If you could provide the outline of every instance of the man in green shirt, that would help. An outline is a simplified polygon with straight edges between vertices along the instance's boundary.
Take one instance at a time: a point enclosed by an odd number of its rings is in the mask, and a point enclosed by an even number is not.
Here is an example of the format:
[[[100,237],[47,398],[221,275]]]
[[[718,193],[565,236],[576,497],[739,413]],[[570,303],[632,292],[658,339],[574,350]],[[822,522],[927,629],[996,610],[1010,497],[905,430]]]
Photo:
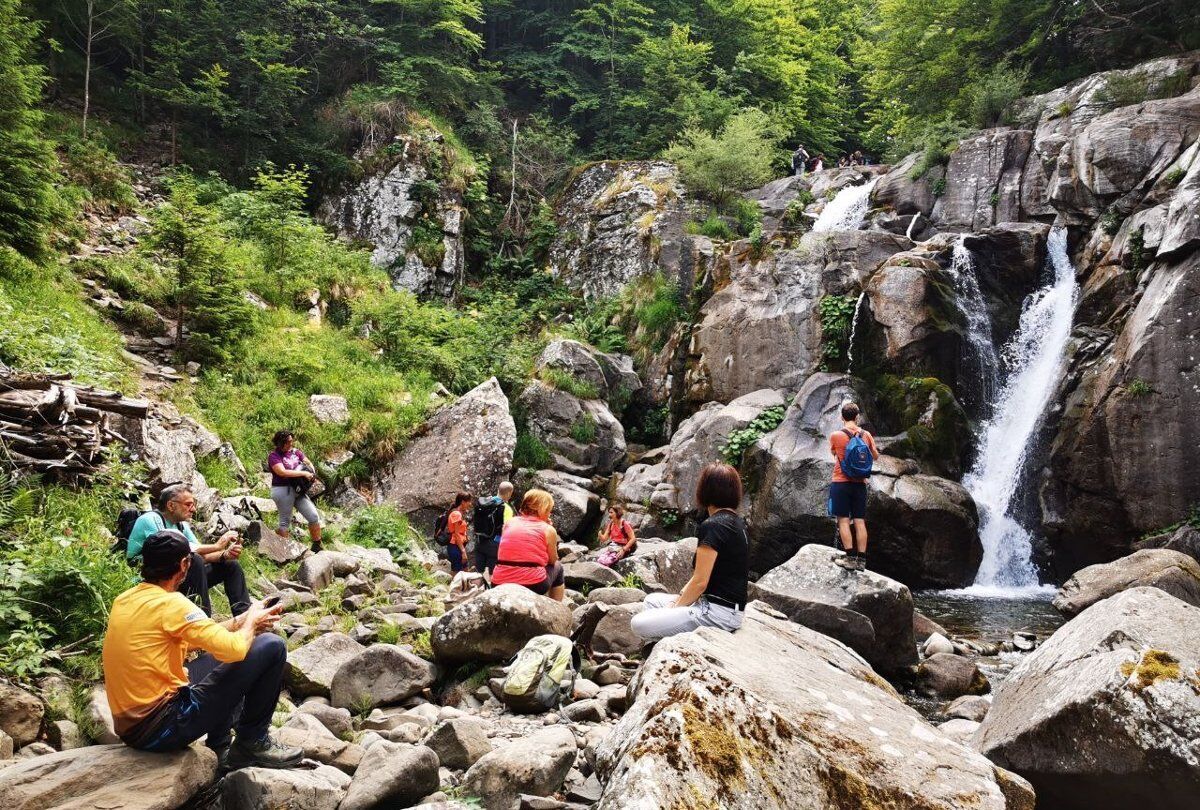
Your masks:
[[[195,496],[185,484],[167,486],[160,494],[157,503],[157,510],[142,514],[134,524],[127,542],[127,557],[132,560],[140,556],[145,540],[159,531],[172,530],[180,532],[188,541],[192,551],[192,563],[187,576],[179,591],[189,597],[198,597],[200,605],[207,615],[213,615],[209,589],[218,584],[224,585],[233,615],[239,615],[247,610],[251,602],[243,571],[238,560],[242,549],[235,531],[226,532],[213,544],[201,544],[190,527],[190,523],[197,506]]]

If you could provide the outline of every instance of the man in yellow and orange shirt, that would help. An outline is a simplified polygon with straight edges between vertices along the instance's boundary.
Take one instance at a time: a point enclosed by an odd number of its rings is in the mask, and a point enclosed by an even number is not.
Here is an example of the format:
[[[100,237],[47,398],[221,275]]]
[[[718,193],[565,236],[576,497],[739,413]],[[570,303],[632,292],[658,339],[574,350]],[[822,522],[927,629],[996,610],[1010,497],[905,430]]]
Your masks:
[[[287,651],[283,638],[268,632],[282,611],[282,605],[269,607],[262,601],[252,603],[244,614],[219,624],[178,591],[193,560],[188,539],[176,530],[163,530],[150,535],[141,549],[143,582],[120,595],[113,603],[103,648],[105,686],[117,733],[128,746],[147,751],[176,751],[207,734],[206,745],[217,752],[225,767],[295,767],[302,760],[302,750],[277,744],[267,732],[281,690]],[[195,649],[206,652],[185,667],[186,656]],[[230,745],[230,735],[239,703],[236,741]]]

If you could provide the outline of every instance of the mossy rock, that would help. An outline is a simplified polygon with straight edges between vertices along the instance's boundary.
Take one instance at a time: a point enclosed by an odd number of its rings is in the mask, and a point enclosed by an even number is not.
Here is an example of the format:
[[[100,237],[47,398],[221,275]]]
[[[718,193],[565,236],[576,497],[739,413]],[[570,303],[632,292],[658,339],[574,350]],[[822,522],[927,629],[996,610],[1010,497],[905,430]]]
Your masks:
[[[919,461],[940,474],[955,477],[962,474],[973,437],[968,419],[950,387],[935,377],[901,377],[884,374],[876,383],[878,398],[886,422],[905,434],[905,438],[888,447],[890,454]]]

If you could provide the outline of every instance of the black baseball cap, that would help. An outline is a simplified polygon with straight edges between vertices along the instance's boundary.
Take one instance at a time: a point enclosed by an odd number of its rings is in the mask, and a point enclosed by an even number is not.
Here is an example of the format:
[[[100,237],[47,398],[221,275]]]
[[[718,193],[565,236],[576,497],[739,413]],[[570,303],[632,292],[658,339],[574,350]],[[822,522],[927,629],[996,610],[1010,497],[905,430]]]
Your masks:
[[[183,534],[175,530],[165,529],[154,533],[145,540],[141,553],[144,567],[156,570],[170,569],[177,565],[182,559],[190,555],[191,549],[189,542]]]

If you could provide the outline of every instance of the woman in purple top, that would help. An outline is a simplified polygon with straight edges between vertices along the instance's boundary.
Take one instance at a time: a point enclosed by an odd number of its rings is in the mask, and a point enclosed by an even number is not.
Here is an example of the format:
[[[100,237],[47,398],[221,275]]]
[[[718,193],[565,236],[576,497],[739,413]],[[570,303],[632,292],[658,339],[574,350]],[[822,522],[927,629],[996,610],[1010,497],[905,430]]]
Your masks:
[[[272,475],[271,496],[278,509],[279,519],[277,534],[285,538],[289,537],[293,510],[299,510],[308,523],[313,552],[320,552],[322,545],[322,528],[320,515],[307,493],[307,487],[316,477],[303,453],[295,447],[294,434],[287,430],[280,430],[273,435],[274,451],[268,456],[268,465]]]

